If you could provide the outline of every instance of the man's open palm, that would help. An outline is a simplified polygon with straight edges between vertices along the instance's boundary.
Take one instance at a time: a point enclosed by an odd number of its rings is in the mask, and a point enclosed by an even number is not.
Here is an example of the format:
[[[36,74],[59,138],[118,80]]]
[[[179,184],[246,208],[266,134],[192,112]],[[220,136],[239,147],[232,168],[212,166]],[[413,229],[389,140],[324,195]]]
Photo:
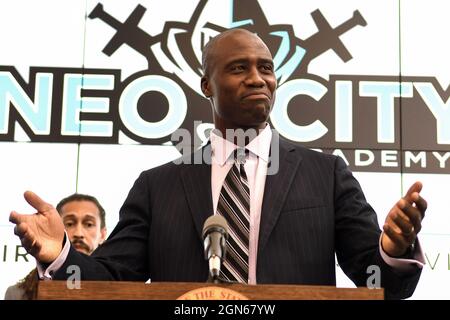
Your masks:
[[[34,214],[20,214],[15,211],[11,212],[9,220],[16,225],[14,232],[20,239],[23,247],[41,263],[52,263],[61,253],[64,236],[64,225],[56,209],[51,205],[47,203],[34,193],[30,191],[24,192],[24,197],[29,204],[38,211]]]

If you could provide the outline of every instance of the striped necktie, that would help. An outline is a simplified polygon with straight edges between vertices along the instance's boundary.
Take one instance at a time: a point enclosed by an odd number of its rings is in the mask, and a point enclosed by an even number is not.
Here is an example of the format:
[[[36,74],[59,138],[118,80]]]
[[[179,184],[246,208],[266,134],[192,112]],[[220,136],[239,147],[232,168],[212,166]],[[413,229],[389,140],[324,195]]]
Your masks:
[[[235,161],[228,173],[223,184],[218,202],[217,213],[225,218],[229,226],[229,236],[227,242],[227,255],[222,267],[221,276],[228,280],[244,283],[248,283],[248,264],[249,242],[250,214],[250,197],[247,176],[244,169],[245,158],[239,156],[239,150],[235,155]],[[245,155],[245,152],[240,153]]]

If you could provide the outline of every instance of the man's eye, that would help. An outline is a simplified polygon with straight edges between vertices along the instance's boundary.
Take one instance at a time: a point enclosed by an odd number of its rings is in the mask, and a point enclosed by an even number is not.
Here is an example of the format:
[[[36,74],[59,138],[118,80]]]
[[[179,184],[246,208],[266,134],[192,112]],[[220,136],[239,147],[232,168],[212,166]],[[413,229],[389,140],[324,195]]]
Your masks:
[[[65,225],[67,227],[72,227],[73,225],[73,223],[71,222],[66,222]]]
[[[235,65],[231,67],[231,71],[241,71],[245,69],[245,66],[243,65]]]
[[[263,65],[262,68],[264,71],[273,71],[273,66],[271,65]]]

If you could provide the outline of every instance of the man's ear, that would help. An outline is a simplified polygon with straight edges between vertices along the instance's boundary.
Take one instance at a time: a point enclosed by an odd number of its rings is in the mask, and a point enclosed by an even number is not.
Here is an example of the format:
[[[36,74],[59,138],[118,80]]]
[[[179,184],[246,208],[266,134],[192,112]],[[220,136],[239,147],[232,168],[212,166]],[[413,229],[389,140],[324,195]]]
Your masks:
[[[202,76],[201,81],[201,89],[204,95],[208,98],[209,98],[213,95],[212,94],[210,90],[209,84],[209,80],[207,76]]]
[[[101,229],[101,237],[100,244],[104,242],[106,238],[107,232],[107,231],[106,227],[105,227]]]

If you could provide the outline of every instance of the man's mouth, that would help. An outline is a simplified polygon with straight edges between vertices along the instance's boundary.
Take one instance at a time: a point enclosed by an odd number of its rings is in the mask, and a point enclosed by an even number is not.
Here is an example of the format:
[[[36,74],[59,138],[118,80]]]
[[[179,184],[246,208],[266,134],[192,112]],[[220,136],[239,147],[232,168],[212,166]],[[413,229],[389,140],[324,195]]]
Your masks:
[[[89,252],[89,247],[84,242],[80,241],[76,241],[72,242],[72,244],[76,250],[80,250],[84,251]]]
[[[263,92],[253,92],[251,93],[245,94],[242,99],[245,100],[263,100],[270,101],[270,96],[267,94]]]

